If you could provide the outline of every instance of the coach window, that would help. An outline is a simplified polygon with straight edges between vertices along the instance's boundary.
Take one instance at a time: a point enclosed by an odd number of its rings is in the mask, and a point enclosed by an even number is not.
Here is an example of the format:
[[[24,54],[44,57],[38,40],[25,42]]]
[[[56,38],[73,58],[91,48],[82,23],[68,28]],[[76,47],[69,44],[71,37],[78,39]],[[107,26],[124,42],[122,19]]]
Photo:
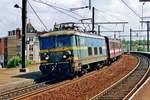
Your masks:
[[[88,54],[89,56],[92,55],[92,48],[90,47],[88,47]]]
[[[97,47],[95,47],[94,50],[94,55],[97,55],[98,54]]]
[[[102,54],[102,47],[99,47],[99,54]]]

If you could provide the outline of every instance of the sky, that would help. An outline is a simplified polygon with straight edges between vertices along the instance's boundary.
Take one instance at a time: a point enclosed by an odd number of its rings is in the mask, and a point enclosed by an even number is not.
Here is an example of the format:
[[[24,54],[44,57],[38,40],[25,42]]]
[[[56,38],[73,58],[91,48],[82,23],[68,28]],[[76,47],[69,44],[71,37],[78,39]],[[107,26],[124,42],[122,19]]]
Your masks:
[[[56,21],[56,23],[69,22],[79,22],[80,19],[85,18],[89,18],[91,17],[91,13],[92,12],[87,9],[82,9],[75,11],[71,13],[67,11],[62,11],[74,17],[76,17],[76,19],[59,12],[56,10],[46,5],[36,2],[34,1],[42,1],[49,4],[69,10],[71,8],[75,8],[85,6],[87,6],[89,0],[28,0],[34,9],[40,17],[48,29],[52,29]],[[98,22],[109,22],[122,21],[129,22],[125,27],[125,32],[121,34],[129,34],[129,30],[130,28],[135,29],[141,29],[141,24],[139,24],[140,18],[131,11],[122,1],[122,0],[91,0],[92,2],[92,6],[96,7],[95,16],[95,21]],[[0,18],[0,37],[4,37],[8,35],[8,31],[13,30],[17,28],[21,28],[21,9],[14,8],[13,6],[16,4],[21,5],[22,0],[0,0],[0,13],[1,11]],[[142,5],[143,5],[143,16],[150,16],[150,5],[149,1],[144,4],[138,0],[123,0],[126,3],[140,16],[142,16]],[[34,27],[39,31],[41,31],[46,30],[35,15],[33,11],[28,4],[27,9],[27,22],[30,20]],[[101,30],[105,31],[112,30],[122,30],[122,25],[101,25]],[[115,33],[102,33],[106,35],[111,35]],[[145,26],[147,25],[143,24],[143,28],[147,27]],[[81,16],[78,16],[73,13],[76,13]],[[144,20],[148,20],[150,19],[146,19]]]

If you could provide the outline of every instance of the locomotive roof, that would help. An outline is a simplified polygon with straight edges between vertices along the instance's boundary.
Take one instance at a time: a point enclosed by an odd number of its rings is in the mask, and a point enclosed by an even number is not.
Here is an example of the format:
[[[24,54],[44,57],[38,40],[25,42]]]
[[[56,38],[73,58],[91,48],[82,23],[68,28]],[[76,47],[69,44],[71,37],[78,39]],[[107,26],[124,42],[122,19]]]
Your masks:
[[[76,35],[86,37],[99,38],[104,39],[105,37],[104,36],[100,36],[95,34],[87,33],[76,31],[69,31],[63,30],[65,31],[55,31],[47,33],[44,34],[39,37],[48,37],[53,36],[66,35]]]

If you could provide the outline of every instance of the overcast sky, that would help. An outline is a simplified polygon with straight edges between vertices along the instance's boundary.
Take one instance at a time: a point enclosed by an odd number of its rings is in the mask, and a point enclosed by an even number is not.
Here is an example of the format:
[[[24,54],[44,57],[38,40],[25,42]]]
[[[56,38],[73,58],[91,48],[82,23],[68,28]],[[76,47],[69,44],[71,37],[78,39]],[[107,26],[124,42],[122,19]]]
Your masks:
[[[120,0],[91,0],[92,2],[92,6],[94,6],[99,10],[96,10],[96,21],[99,22],[118,21],[126,21],[130,23],[127,25],[126,26],[126,34],[130,33],[129,32],[129,29],[130,27],[134,29],[140,29],[141,25],[139,24],[140,18],[135,15],[132,11],[128,9],[126,5]],[[23,0],[0,0],[0,13],[1,11],[0,18],[0,37],[7,36],[8,31],[13,30],[19,27],[21,27],[21,9],[17,9],[13,7],[15,4],[19,4],[21,7],[21,1]],[[45,24],[50,30],[51,27],[52,29],[55,22],[59,23],[64,22],[69,22],[73,21],[78,22],[82,18],[72,13],[68,13],[67,11],[64,12],[70,14],[73,16],[78,18],[78,20],[70,17],[62,13],[61,13],[46,5],[38,3],[33,0],[29,0],[35,10],[41,18]],[[41,0],[47,3],[51,4],[55,6],[60,7],[67,9],[72,8],[84,6],[88,5],[88,0]],[[28,15],[28,22],[30,18],[30,20],[33,25],[36,29],[40,31],[45,30],[45,29],[38,19],[37,18],[28,4],[28,11],[27,17]],[[124,1],[140,16],[142,16],[142,3],[137,0],[122,0]],[[85,18],[89,18],[91,15],[90,11],[87,9],[82,9],[84,10],[79,10],[74,12],[77,13]],[[147,2],[143,7],[144,16],[150,16],[150,3]],[[109,30],[110,26],[104,25],[102,30]],[[116,25],[118,27],[111,26],[111,28],[114,27],[114,30],[121,29],[121,27],[122,26]]]

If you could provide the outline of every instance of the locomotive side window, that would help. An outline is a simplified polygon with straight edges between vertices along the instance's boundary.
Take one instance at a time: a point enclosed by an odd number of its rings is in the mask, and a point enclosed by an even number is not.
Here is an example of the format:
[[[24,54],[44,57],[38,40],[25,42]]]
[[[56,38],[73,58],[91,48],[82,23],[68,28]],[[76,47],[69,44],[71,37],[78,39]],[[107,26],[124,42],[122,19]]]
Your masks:
[[[94,47],[94,55],[97,55],[98,53],[97,47]]]
[[[102,54],[102,47],[99,47],[99,54]]]
[[[89,56],[92,55],[92,48],[90,47],[88,47],[88,54]]]

